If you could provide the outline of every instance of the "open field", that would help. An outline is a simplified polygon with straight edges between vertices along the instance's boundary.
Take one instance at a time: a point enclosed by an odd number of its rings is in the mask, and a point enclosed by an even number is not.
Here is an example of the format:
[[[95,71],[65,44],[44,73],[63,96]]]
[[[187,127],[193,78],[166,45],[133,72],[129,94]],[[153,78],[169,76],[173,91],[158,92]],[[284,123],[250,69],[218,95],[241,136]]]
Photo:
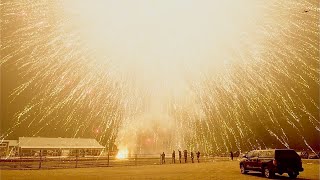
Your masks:
[[[235,179],[265,179],[258,173],[250,173],[247,175],[240,174],[238,161],[216,161],[218,162],[178,164],[154,165],[133,166],[119,167],[111,167],[89,168],[65,169],[37,170],[1,170],[1,180],[14,179],[87,179],[184,179]],[[298,179],[319,179],[319,164],[316,159],[314,163],[304,163],[303,166],[306,170],[298,176]],[[289,179],[287,175],[285,174],[281,176],[276,176],[276,179]]]

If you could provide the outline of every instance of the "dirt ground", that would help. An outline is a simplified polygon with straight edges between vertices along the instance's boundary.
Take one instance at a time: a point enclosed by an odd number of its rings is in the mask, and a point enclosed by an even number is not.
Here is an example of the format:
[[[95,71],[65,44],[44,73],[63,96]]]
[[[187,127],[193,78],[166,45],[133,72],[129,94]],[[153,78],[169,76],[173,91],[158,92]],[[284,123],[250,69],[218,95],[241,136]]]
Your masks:
[[[250,173],[247,175],[240,174],[239,165],[239,161],[221,161],[221,162],[177,164],[153,165],[138,166],[116,167],[87,168],[67,169],[34,170],[1,170],[0,173],[1,180],[14,179],[69,179],[67,180],[76,179],[179,179],[183,180],[190,179],[231,179],[235,180],[242,179],[244,180],[249,179],[266,179],[261,177],[260,173]],[[319,170],[320,166],[318,162],[314,163],[304,163],[303,166],[306,170],[298,176],[298,179],[320,179]],[[280,176],[276,176],[276,179],[289,179],[287,174]]]

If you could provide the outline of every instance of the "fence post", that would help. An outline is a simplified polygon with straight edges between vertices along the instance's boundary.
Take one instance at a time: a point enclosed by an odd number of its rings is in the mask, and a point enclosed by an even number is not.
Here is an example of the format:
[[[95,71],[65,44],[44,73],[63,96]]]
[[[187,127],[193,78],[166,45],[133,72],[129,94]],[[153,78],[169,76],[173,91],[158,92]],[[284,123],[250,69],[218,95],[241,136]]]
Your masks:
[[[40,156],[39,169],[41,169],[42,161],[42,150],[40,150]]]
[[[76,164],[75,168],[79,167],[78,166],[78,158],[79,150],[77,150],[76,153]]]
[[[61,154],[60,154],[58,163],[58,167],[60,167],[61,163]]]
[[[107,167],[109,167],[109,161],[110,155],[108,150],[107,159]]]
[[[135,166],[137,166],[137,154],[135,154]]]
[[[22,151],[20,147],[19,151],[20,161],[20,169],[22,169]]]

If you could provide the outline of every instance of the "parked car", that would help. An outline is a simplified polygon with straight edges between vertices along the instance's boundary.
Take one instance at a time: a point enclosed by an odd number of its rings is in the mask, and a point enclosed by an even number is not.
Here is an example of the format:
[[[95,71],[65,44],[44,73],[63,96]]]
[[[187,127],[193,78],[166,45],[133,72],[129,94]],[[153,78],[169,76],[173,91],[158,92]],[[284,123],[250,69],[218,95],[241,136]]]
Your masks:
[[[270,178],[274,177],[275,173],[282,174],[287,172],[290,178],[295,178],[304,170],[302,166],[302,162],[300,156],[292,149],[272,149],[270,150],[254,150],[247,153],[240,162],[240,170],[242,174],[246,174],[249,171],[260,171],[265,177]]]
[[[319,159],[320,155],[320,153],[317,154],[312,152],[312,153],[309,154],[308,158],[311,159]]]
[[[309,154],[308,153],[307,151],[300,151],[302,152],[297,152],[298,155],[303,159],[308,159]]]

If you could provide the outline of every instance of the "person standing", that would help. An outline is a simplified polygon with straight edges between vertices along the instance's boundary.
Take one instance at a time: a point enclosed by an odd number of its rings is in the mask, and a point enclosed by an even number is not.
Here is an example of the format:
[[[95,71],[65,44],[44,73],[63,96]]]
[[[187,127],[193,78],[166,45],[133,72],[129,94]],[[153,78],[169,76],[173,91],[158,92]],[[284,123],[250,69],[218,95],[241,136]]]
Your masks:
[[[200,158],[200,152],[199,151],[195,154],[197,154],[197,160],[199,164]]]
[[[231,150],[230,155],[232,162],[233,160],[233,152]]]
[[[163,151],[162,156],[162,164],[165,164],[165,153]]]
[[[182,155],[180,150],[178,150],[179,152],[179,160],[181,164],[181,161]]]
[[[191,158],[193,164],[194,162],[194,154],[191,150]]]
[[[176,164],[175,163],[175,151],[173,149],[172,158],[172,163]]]
[[[187,150],[184,150],[184,155],[185,163],[187,163]]]

